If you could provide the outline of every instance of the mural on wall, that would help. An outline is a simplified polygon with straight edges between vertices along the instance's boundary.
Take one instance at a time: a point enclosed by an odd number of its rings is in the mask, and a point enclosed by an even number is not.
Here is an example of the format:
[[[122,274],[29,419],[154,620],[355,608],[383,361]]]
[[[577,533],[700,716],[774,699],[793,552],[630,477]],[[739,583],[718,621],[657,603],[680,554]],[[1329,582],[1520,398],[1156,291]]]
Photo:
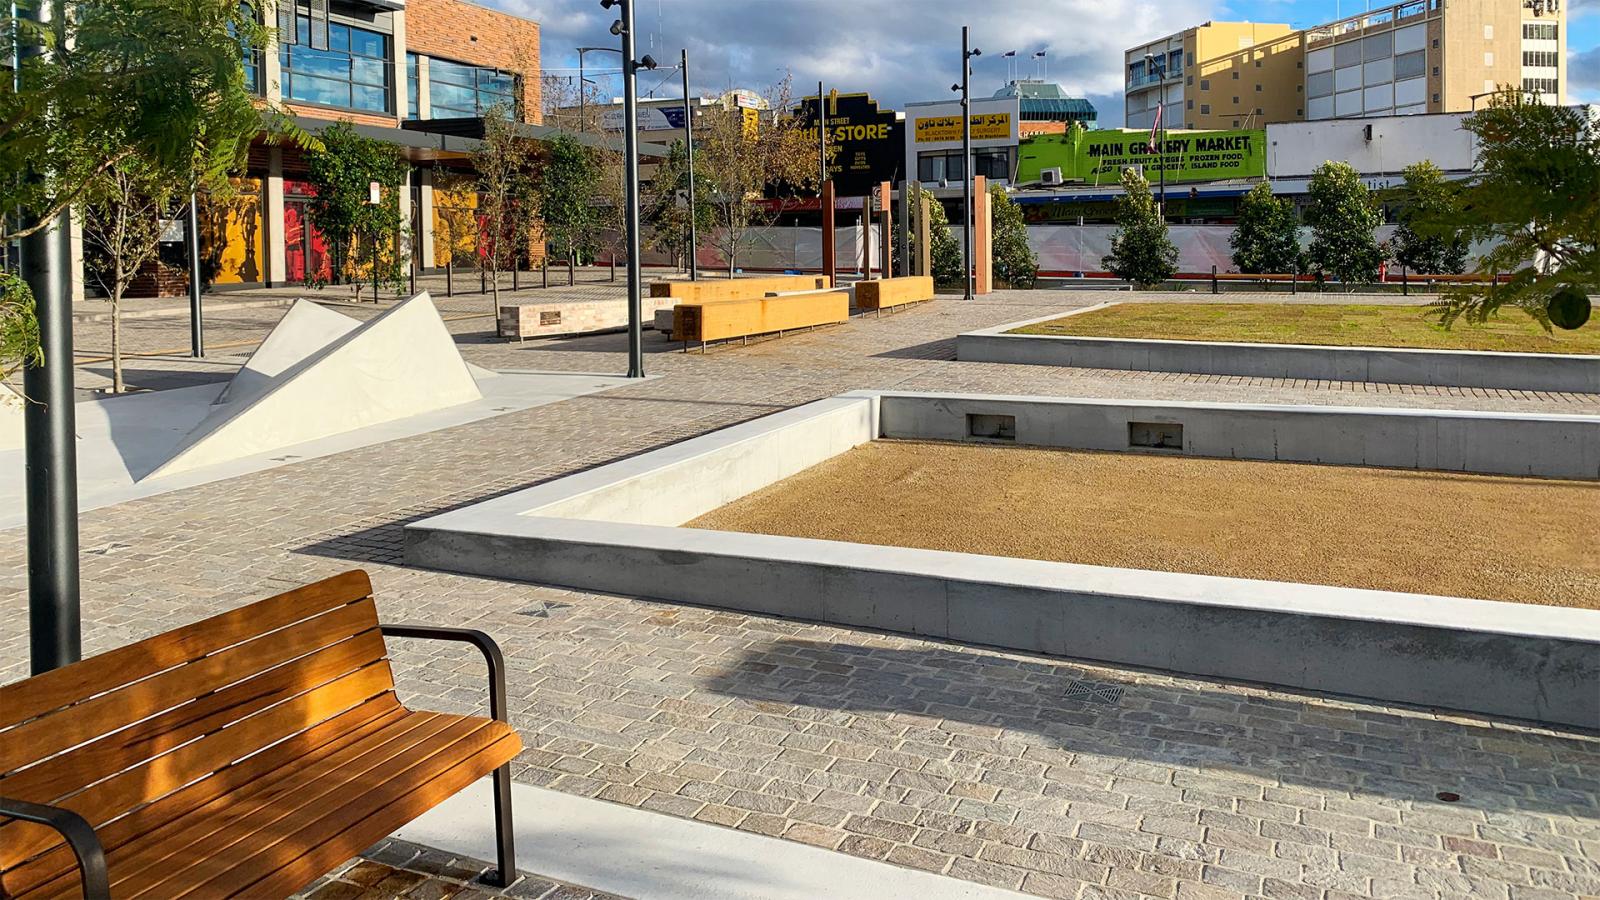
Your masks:
[[[1123,168],[1141,166],[1147,180],[1157,181],[1164,166],[1168,183],[1265,177],[1265,130],[1170,131],[1159,152],[1151,146],[1149,133],[1136,130],[1088,131],[1074,127],[1061,134],[1037,134],[1019,142],[1018,184],[1044,183],[1049,171],[1051,183],[1116,184]]]

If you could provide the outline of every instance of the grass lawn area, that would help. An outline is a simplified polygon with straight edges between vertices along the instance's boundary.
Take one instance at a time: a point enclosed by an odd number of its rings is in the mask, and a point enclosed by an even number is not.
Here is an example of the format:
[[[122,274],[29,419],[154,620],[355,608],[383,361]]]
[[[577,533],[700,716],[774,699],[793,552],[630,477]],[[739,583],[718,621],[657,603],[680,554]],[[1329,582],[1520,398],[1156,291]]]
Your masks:
[[[1440,326],[1428,307],[1382,305],[1202,303],[1122,303],[1108,308],[1033,324],[1010,332],[1020,334],[1266,343],[1583,354],[1600,354],[1600,316],[1595,316],[1580,330],[1547,332],[1521,310],[1507,310],[1481,327],[1459,320],[1449,330]]]

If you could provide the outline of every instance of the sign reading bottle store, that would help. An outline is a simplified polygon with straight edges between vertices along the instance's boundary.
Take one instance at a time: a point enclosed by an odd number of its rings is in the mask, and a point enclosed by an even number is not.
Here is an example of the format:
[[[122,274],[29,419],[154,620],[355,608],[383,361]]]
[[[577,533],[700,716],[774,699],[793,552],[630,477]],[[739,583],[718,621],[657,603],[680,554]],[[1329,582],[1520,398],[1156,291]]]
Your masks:
[[[827,142],[830,149],[829,175],[834,181],[837,195],[843,197],[866,196],[884,181],[897,181],[903,178],[905,132],[904,123],[893,110],[880,110],[876,101],[864,93],[843,94],[835,92],[826,97]],[[817,97],[806,97],[800,104],[796,112],[812,145],[817,143]]]
[[[958,114],[916,118],[914,129],[916,143],[937,143],[962,140],[961,119]],[[1003,140],[1012,136],[1010,111],[989,113],[975,113],[971,115],[971,136],[973,140]]]

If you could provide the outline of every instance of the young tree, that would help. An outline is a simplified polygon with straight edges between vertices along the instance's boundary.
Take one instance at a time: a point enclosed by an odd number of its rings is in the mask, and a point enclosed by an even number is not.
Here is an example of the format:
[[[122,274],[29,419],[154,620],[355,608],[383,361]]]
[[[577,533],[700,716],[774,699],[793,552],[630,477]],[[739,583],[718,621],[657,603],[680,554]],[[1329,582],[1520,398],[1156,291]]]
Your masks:
[[[135,155],[148,167],[193,172],[197,161],[196,144],[220,148],[243,131],[253,135],[262,130],[262,115],[239,60],[248,51],[268,45],[268,31],[237,0],[98,0],[74,5],[47,28],[15,15],[0,13],[0,41],[7,47],[49,46],[49,55],[23,54],[19,68],[11,70],[8,50],[4,90],[0,88],[0,210],[0,243],[38,231],[81,197],[99,175]],[[247,147],[239,145],[234,159],[224,152],[197,157],[205,165],[222,168],[199,173],[212,178],[236,167]],[[268,132],[305,137],[270,107]],[[22,0],[10,9],[37,8],[44,0]]]
[[[648,248],[665,252],[685,265],[689,265],[689,227],[692,214],[698,235],[705,235],[714,227],[715,211],[702,192],[697,192],[694,211],[690,211],[687,199],[688,180],[687,151],[682,140],[671,144],[668,157],[659,164],[643,205],[644,219],[650,226],[646,240]]]
[[[25,365],[37,364],[42,360],[34,300],[28,285],[16,274],[0,271],[0,382],[7,380]]]
[[[1356,284],[1373,281],[1383,258],[1374,232],[1382,220],[1373,197],[1355,169],[1349,163],[1328,161],[1314,170],[1308,189],[1309,199],[1305,214],[1305,222],[1312,230],[1312,238],[1307,254],[1310,265],[1319,272],[1330,274],[1352,290]]]
[[[180,200],[169,174],[145,165],[134,155],[98,175],[80,207],[84,240],[98,255],[93,271],[110,301],[110,347],[113,394],[125,391],[120,314],[125,293],[144,266],[156,259],[164,226],[178,211]]]
[[[358,134],[348,122],[338,122],[321,133],[321,145],[307,153],[308,180],[316,191],[310,205],[310,218],[328,242],[333,283],[350,278],[359,297],[360,282],[352,280],[364,269],[374,283],[402,284],[405,275],[399,240],[406,225],[399,210],[399,198],[409,166],[397,146]],[[372,202],[371,184],[379,184],[378,202]],[[308,283],[317,283],[321,276],[308,273]]]
[[[1403,170],[1405,184],[1390,195],[1398,202],[1397,225],[1392,242],[1393,259],[1412,273],[1457,274],[1465,271],[1469,244],[1454,225],[1448,223],[1459,206],[1455,184],[1444,178],[1443,172],[1430,161],[1424,160],[1408,166]]]
[[[1116,220],[1118,227],[1111,240],[1111,253],[1102,258],[1102,264],[1115,275],[1143,289],[1147,289],[1169,279],[1177,270],[1179,253],[1169,237],[1166,221],[1158,210],[1147,181],[1138,170],[1130,167],[1123,170],[1120,180],[1125,193],[1116,200]]]
[[[962,278],[961,251],[950,226],[947,215],[941,203],[929,190],[913,185],[909,202],[913,210],[925,201],[929,210],[930,258],[931,275],[937,284],[951,284],[960,283]],[[916,228],[907,230],[907,247],[895,247],[895,253],[909,252],[915,259],[918,253]],[[898,254],[893,261],[898,265],[899,259]]]
[[[597,216],[595,201],[599,188],[600,170],[590,150],[570,134],[560,133],[546,144],[540,178],[539,197],[546,242],[559,248],[568,261],[568,285],[575,283],[574,264],[578,254],[590,239]]]
[[[1515,90],[1494,95],[1487,106],[1465,119],[1464,126],[1478,137],[1477,177],[1464,188],[1457,208],[1426,224],[1436,234],[1458,226],[1464,239],[1495,242],[1478,261],[1478,273],[1510,275],[1508,283],[1467,287],[1450,295],[1444,314],[1446,324],[1463,315],[1471,321],[1483,321],[1503,306],[1518,306],[1541,323],[1575,328],[1589,317],[1589,295],[1600,291],[1600,123],[1581,107],[1565,107],[1528,100]]]
[[[1233,262],[1241,273],[1258,274],[1297,273],[1300,268],[1301,254],[1296,217],[1292,201],[1274,196],[1269,183],[1262,182],[1251,189],[1241,202],[1237,224],[1230,238]]]
[[[526,244],[534,201],[531,142],[517,133],[510,106],[497,105],[484,114],[485,134],[479,147],[473,154],[480,224],[478,258],[488,275],[495,311],[499,309],[499,276],[503,265],[520,265],[520,251]]]
[[[1014,202],[1003,186],[994,183],[989,189],[993,214],[992,256],[995,275],[1012,288],[1032,288],[1038,276],[1038,259],[1028,242],[1027,226],[1021,208]]]
[[[786,79],[767,93],[767,110],[756,112],[731,105],[707,118],[696,154],[696,189],[715,212],[715,228],[706,238],[724,254],[732,278],[737,267],[739,252],[750,239],[752,230],[770,225],[780,213],[781,203],[763,204],[764,192],[770,184],[781,200],[798,192],[816,191],[819,181],[816,147],[807,137],[803,119],[783,112],[791,105],[790,79]]]

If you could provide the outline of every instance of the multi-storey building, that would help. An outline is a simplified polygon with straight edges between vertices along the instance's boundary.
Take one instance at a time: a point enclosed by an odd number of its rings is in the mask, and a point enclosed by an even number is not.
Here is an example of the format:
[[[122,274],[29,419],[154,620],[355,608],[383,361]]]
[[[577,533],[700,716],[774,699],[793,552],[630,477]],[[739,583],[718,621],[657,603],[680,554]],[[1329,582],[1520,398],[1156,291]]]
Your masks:
[[[1165,90],[1167,128],[1258,128],[1266,123],[1330,118],[1469,111],[1484,96],[1508,87],[1537,93],[1550,102],[1566,103],[1565,10],[1561,0],[1410,0],[1302,30],[1279,24],[1210,22],[1125,51],[1125,122],[1129,128],[1149,128]]]
[[[1125,51],[1125,125],[1130,128],[1150,128],[1165,95],[1164,125],[1170,129],[1222,129],[1260,127],[1264,122],[1293,119],[1298,105],[1291,85],[1299,81],[1300,35],[1287,25],[1241,22],[1208,22]]]
[[[1058,84],[1032,79],[1012,80],[994,94],[995,98],[1017,97],[1019,102],[1019,130],[1023,137],[1035,134],[1064,133],[1071,124],[1077,123],[1091,129],[1095,127],[1099,112],[1088,99],[1071,96]]]

